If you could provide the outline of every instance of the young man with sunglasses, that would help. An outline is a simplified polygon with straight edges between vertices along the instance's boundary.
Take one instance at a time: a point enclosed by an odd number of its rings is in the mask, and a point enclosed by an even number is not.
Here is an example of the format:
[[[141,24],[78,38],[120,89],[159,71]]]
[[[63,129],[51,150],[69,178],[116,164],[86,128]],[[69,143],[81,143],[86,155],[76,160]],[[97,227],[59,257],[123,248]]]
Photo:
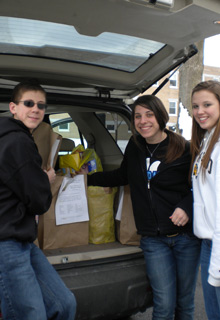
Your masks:
[[[1,307],[4,320],[45,320],[49,319],[60,320],[73,320],[75,315],[76,307],[75,297],[65,285],[61,279],[42,252],[33,242],[37,236],[37,227],[35,216],[43,214],[50,208],[51,200],[50,184],[55,178],[54,169],[44,172],[41,168],[42,161],[31,134],[43,120],[46,108],[46,93],[43,88],[34,82],[25,82],[17,85],[14,89],[9,107],[13,117],[9,118],[0,118],[0,237],[0,293]]]

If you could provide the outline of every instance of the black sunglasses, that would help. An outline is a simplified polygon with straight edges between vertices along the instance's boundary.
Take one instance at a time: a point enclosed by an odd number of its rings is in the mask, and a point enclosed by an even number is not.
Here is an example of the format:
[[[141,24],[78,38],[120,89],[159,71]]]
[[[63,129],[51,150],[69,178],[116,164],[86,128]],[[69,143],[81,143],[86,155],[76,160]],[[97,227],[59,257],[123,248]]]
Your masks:
[[[25,100],[23,101],[19,101],[16,103],[22,102],[24,105],[25,106],[29,108],[30,108],[34,107],[35,103],[33,100]],[[47,108],[47,104],[43,103],[36,103],[39,109],[41,110],[45,110]]]

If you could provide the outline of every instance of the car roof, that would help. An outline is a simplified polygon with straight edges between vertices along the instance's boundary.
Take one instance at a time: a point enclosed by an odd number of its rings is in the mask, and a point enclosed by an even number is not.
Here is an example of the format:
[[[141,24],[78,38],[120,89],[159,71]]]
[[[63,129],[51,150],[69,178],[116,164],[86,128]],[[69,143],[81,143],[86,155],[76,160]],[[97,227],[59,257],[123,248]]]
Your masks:
[[[9,87],[26,78],[38,78],[41,84],[49,90],[71,91],[75,94],[97,96],[97,95],[121,98],[132,98],[138,94],[143,92],[163,76],[198,52],[193,44],[212,35],[220,33],[220,26],[216,21],[220,20],[220,2],[216,0],[97,0],[75,0],[51,1],[39,0],[34,2],[25,0],[2,0],[0,10],[0,79],[0,84]]]

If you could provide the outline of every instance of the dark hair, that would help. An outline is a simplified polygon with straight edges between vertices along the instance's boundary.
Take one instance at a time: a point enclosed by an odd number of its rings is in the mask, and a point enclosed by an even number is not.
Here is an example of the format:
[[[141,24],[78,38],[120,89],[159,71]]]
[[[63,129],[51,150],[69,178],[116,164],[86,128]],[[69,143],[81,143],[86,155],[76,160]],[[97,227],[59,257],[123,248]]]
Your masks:
[[[41,86],[37,80],[33,79],[28,79],[30,80],[26,80],[19,83],[15,86],[13,91],[12,94],[11,101],[15,103],[17,103],[21,98],[24,93],[28,91],[39,91],[43,93],[46,100],[46,92]]]
[[[160,99],[153,95],[145,95],[141,96],[135,101],[133,105],[132,116],[131,125],[132,123],[133,134],[135,130],[134,121],[134,117],[135,109],[137,105],[141,106],[150,110],[153,112],[159,125],[161,131],[163,131],[164,130],[169,119],[169,116],[167,112],[165,107]]]
[[[134,123],[136,106],[140,106],[150,110],[153,112],[157,121],[161,131],[165,131],[169,136],[169,143],[165,157],[165,161],[168,163],[173,161],[180,157],[183,153],[185,149],[185,145],[186,141],[183,137],[169,130],[165,129],[167,123],[169,119],[169,116],[164,105],[161,100],[157,97],[153,95],[141,95],[134,103],[132,109],[131,128],[133,135],[135,143],[140,147],[137,138],[140,134],[136,131]]]
[[[193,119],[192,127],[191,148],[192,158],[191,167],[191,171],[196,157],[199,153],[201,148],[201,142],[207,130],[201,128],[199,124],[195,121],[194,116]],[[220,105],[220,82],[211,80],[207,81],[201,82],[194,87],[192,91],[191,100],[192,98],[194,93],[204,90],[208,91],[214,94]],[[207,150],[202,160],[202,164],[203,172],[204,174],[206,169],[210,158],[211,153],[216,142],[218,141],[220,133],[220,117],[217,122],[216,127],[214,132]]]

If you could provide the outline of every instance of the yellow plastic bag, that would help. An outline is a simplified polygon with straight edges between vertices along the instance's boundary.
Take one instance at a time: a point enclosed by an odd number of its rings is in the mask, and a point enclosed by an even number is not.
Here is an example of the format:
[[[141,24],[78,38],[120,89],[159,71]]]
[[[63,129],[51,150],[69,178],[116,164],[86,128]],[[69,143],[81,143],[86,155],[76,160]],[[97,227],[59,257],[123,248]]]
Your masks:
[[[71,168],[75,170],[75,171],[79,171],[80,167],[80,157],[79,153],[75,153],[77,154],[69,154],[62,156],[60,156],[60,164],[59,162],[60,168]]]
[[[88,165],[88,174],[91,174],[97,172],[103,171],[102,165],[101,162],[94,149],[91,149],[87,148],[83,153],[82,155],[81,166],[85,165],[84,164]]]
[[[115,242],[115,233],[114,214],[113,210],[114,198],[118,187],[111,188],[107,188],[90,186],[87,189],[88,204],[89,214],[89,242],[94,244],[98,244],[111,242]]]
[[[74,148],[71,154],[60,156],[59,165],[61,169],[65,169],[63,171],[64,173],[68,172],[67,168],[69,168],[70,172],[74,174],[74,171],[79,171],[82,166],[84,165],[88,165],[88,174],[95,173],[93,172],[103,171],[102,167],[101,162],[95,151],[95,150],[87,148],[86,151],[82,145],[78,145],[78,146]]]
[[[62,170],[63,169],[69,168],[74,170],[75,171],[79,171],[81,167],[81,163],[82,155],[85,150],[83,146],[82,145],[78,145],[78,146],[74,148],[71,154],[67,154],[59,157],[59,166]]]

